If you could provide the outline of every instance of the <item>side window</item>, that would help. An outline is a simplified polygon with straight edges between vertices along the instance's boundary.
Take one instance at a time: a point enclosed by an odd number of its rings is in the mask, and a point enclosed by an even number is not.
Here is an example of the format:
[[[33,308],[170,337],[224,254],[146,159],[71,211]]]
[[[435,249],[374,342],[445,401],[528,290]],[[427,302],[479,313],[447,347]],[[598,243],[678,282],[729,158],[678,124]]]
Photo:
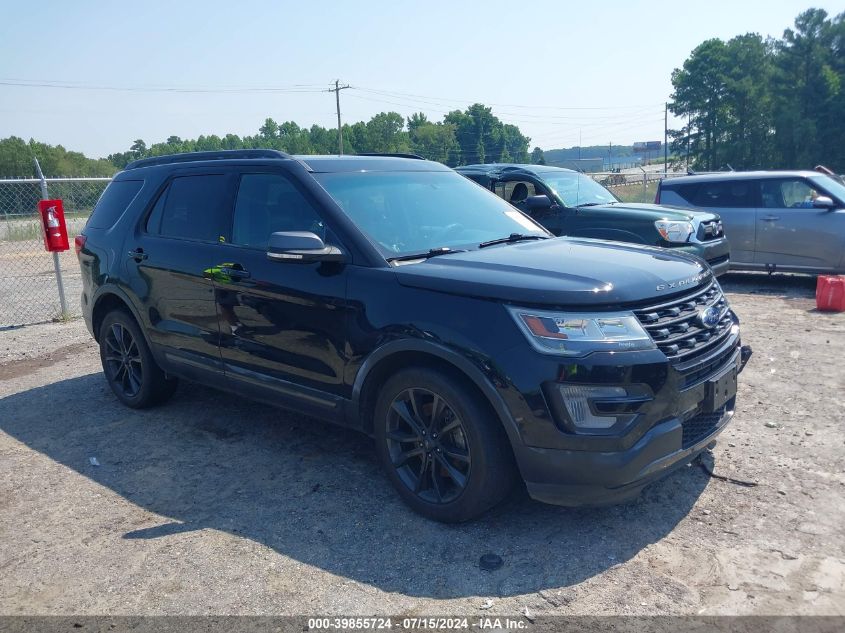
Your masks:
[[[753,181],[743,180],[736,181],[710,182],[702,182],[693,196],[692,202],[695,206],[719,208],[738,208],[754,206],[752,192]]]
[[[506,200],[512,204],[517,205],[523,203],[530,196],[537,195],[533,183],[526,181],[509,181],[511,182],[497,183],[497,193]],[[499,188],[502,185],[501,194]]]
[[[223,175],[199,175],[177,177],[172,180],[167,188],[159,197],[147,221],[147,232],[163,236],[211,242],[219,241],[226,236],[228,220],[226,211],[227,177]]]
[[[111,228],[122,215],[140,191],[144,181],[140,180],[120,180],[109,183],[97,203],[87,223],[89,228]]]
[[[661,204],[671,204],[676,203],[682,206],[694,206],[697,193],[700,187],[699,183],[679,184],[664,181],[660,190],[660,196]]]
[[[241,178],[235,205],[232,232],[232,244],[259,248],[266,248],[270,235],[275,232],[286,231],[307,231],[315,233],[325,240],[325,227],[320,217],[308,201],[285,176],[277,174],[261,173],[263,174],[243,174]]]
[[[764,208],[812,208],[814,200],[819,194],[806,180],[794,179],[769,179],[760,181],[761,203]]]

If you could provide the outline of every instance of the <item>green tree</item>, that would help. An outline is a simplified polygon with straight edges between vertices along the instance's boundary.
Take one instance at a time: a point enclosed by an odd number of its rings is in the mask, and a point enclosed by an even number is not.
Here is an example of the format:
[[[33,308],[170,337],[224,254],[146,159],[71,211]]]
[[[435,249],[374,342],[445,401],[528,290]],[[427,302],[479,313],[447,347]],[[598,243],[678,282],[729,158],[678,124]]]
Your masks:
[[[543,150],[539,147],[535,147],[531,153],[531,164],[545,165],[546,161],[545,156]]]
[[[455,134],[454,126],[442,123],[426,123],[415,124],[409,131],[411,151],[427,159],[451,165],[457,158],[459,146]]]

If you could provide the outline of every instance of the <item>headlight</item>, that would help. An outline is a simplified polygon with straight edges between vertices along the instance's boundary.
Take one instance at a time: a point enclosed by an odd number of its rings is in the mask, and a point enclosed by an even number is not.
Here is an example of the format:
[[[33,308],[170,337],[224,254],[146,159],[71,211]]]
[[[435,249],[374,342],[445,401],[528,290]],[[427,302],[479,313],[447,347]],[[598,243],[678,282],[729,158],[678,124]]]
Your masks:
[[[682,221],[666,221],[663,220],[655,222],[655,227],[662,238],[668,242],[679,243],[687,242],[690,235],[694,232],[694,228],[690,222]]]
[[[654,349],[655,345],[633,314],[629,312],[613,313],[566,313],[532,310],[520,308],[509,308],[510,312],[534,348],[541,352],[569,356],[582,356],[595,351],[624,351]]]

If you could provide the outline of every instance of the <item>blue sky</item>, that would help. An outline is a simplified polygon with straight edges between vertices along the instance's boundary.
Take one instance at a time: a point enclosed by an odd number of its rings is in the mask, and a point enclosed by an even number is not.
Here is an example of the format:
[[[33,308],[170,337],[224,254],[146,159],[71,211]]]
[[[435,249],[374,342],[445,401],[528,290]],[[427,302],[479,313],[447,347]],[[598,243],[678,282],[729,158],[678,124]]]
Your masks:
[[[334,95],[320,91],[336,78],[355,87],[342,93],[343,121],[365,120],[379,111],[424,112],[437,121],[446,111],[477,102],[489,104],[503,121],[515,123],[543,149],[585,144],[663,139],[663,103],[671,93],[670,74],[703,39],[729,37],[751,31],[778,38],[800,12],[815,5],[833,14],[844,10],[840,3],[781,0],[714,0],[704,3],[604,0],[600,2],[456,2],[426,1],[293,2],[223,1],[70,2],[5,0],[0,25],[0,81],[51,82],[132,90],[88,90],[0,85],[0,136],[32,137],[97,156],[127,149],[136,137],[150,144],[173,134],[189,139],[200,134],[254,134],[265,118],[335,126]],[[149,88],[213,89],[285,88],[274,92],[150,92]]]

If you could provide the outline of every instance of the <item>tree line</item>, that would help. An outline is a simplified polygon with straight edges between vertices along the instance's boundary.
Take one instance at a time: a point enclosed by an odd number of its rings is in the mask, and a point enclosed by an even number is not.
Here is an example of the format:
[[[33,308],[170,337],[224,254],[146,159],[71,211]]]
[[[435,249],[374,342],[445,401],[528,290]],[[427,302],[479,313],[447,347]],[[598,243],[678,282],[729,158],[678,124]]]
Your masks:
[[[810,9],[797,16],[793,28],[786,28],[781,39],[764,39],[757,33],[740,35],[729,40],[710,39],[696,47],[680,69],[672,74],[673,93],[669,109],[686,122],[684,128],[670,132],[672,152],[683,162],[689,150],[691,166],[699,170],[744,169],[809,168],[821,163],[841,173],[845,170],[845,12],[831,19],[823,9]]]
[[[529,138],[523,135],[517,126],[503,123],[484,104],[473,104],[464,111],[456,110],[445,115],[443,121],[433,122],[423,113],[416,113],[407,119],[395,112],[381,112],[368,121],[342,125],[343,151],[350,154],[374,152],[383,153],[411,153],[452,166],[480,162],[529,162]],[[275,149],[293,154],[336,154],[339,150],[337,129],[316,125],[301,127],[293,121],[278,122],[268,117],[255,135],[241,137],[235,134],[202,136],[192,140],[183,140],[173,135],[164,142],[149,146],[141,139],[136,140],[128,151],[110,155],[107,159],[119,168],[138,158],[180,152],[254,148]]]
[[[375,152],[380,153],[411,153],[452,166],[490,162],[543,162],[543,151],[537,148],[529,155],[530,138],[524,135],[517,126],[504,123],[493,114],[491,108],[477,102],[463,111],[455,110],[445,115],[442,121],[431,121],[424,113],[416,113],[407,119],[395,112],[384,112],[374,115],[371,120],[342,125],[344,152],[349,154]],[[278,122],[268,117],[255,135],[239,136],[235,134],[199,136],[196,140],[170,136],[165,141],[149,145],[142,139],[136,139],[126,151],[112,154],[104,159],[91,159],[78,152],[71,152],[62,147],[11,137],[0,140],[0,177],[30,177],[34,176],[32,158],[37,156],[46,175],[53,176],[110,176],[133,160],[171,153],[256,148],[275,149],[293,154],[338,154],[338,136],[336,128],[325,128],[321,126],[301,127],[293,121]]]

